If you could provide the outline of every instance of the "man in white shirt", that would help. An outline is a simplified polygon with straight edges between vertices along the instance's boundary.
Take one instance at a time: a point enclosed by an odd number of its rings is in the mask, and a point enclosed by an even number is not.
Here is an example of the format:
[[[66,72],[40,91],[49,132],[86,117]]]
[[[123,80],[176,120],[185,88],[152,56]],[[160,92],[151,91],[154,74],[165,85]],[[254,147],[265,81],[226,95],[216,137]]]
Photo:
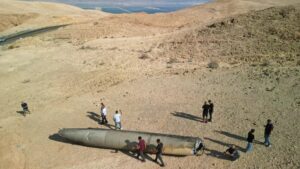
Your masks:
[[[103,103],[101,103],[101,108],[100,113],[101,111],[102,122],[100,123],[104,124],[107,124],[108,122],[106,117],[107,115],[107,109]]]
[[[120,113],[119,113],[117,109],[113,118],[113,119],[115,123],[115,129],[120,129],[121,130],[122,129],[121,124],[121,117],[122,111],[120,110],[119,109]]]

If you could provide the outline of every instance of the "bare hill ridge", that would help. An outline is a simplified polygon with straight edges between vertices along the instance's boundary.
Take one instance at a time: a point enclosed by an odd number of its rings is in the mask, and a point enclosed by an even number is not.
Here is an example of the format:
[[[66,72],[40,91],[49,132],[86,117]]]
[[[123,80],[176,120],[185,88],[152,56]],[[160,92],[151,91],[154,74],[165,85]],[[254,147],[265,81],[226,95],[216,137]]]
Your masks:
[[[61,24],[67,24],[71,23],[84,22],[92,19],[93,18],[100,18],[108,14],[100,11],[87,11],[80,8],[69,5],[55,3],[41,2],[20,1],[12,0],[2,0],[0,3],[0,18],[1,22],[0,27],[0,35],[5,35],[25,30]]]
[[[142,163],[128,153],[106,149],[94,148],[71,144],[62,140],[56,134],[60,128],[113,128],[113,115],[115,110],[122,109],[122,125],[124,129],[191,136],[203,138],[207,149],[202,156],[179,157],[163,156],[167,169],[298,169],[300,165],[299,125],[300,91],[299,34],[299,7],[294,0],[222,0],[172,13],[151,15],[139,14],[112,15],[94,11],[86,11],[72,7],[66,9],[48,4],[5,0],[0,2],[0,13],[7,18],[1,25],[4,34],[31,28],[64,23],[72,23],[72,25],[50,32],[31,37],[24,38],[0,47],[0,169],[133,169],[138,168],[153,169],[161,167],[149,160]],[[215,103],[215,110],[212,123],[203,123],[201,105],[209,99]],[[264,139],[264,127],[267,119],[272,119],[275,127],[271,136],[272,148],[266,148],[262,143]],[[223,154],[230,144],[237,145],[241,155],[240,159],[233,162]],[[251,128],[256,128],[254,150],[250,153],[245,153],[246,142],[245,138]],[[108,109],[108,126],[99,124],[99,105],[103,101]],[[20,101],[27,101],[31,115],[22,116]],[[7,10],[2,4],[8,3]],[[19,7],[26,8],[23,13]]]
[[[164,33],[180,29],[188,29],[195,26],[205,24],[213,20],[236,14],[245,13],[251,10],[259,10],[274,6],[279,6],[298,3],[296,0],[290,0],[282,1],[276,0],[272,1],[250,0],[218,0],[205,4],[170,13],[158,14],[146,14],[142,13],[134,14],[128,14],[114,15],[94,10],[88,11],[68,5],[52,3],[8,0],[4,0],[0,2],[0,17],[4,18],[1,24],[0,31],[1,34],[6,34],[30,28],[49,26],[58,24],[75,23],[82,23],[69,29],[75,29],[67,34],[75,36],[78,34],[75,30],[80,30],[80,28],[84,27],[86,31],[81,31],[80,34],[86,34],[87,39],[94,37],[116,36],[120,37],[125,36],[140,36]],[[20,18],[29,14],[33,14],[35,16],[28,20],[8,21],[5,18],[9,15],[19,16]],[[93,30],[90,34],[88,29]],[[14,25],[10,23],[14,21]],[[101,23],[99,24],[92,24],[94,23]]]
[[[256,12],[251,12],[246,14],[233,16],[208,25],[204,28],[201,27],[179,35],[173,35],[167,38],[167,42],[159,44],[162,52],[161,55],[165,57],[187,61],[211,59],[233,64],[238,63],[259,64],[265,61],[272,62],[276,62],[277,64],[290,63],[295,66],[296,61],[300,59],[299,52],[300,54],[300,15],[299,4],[296,7],[292,6],[275,8],[271,8]],[[172,38],[173,36],[177,38]]]

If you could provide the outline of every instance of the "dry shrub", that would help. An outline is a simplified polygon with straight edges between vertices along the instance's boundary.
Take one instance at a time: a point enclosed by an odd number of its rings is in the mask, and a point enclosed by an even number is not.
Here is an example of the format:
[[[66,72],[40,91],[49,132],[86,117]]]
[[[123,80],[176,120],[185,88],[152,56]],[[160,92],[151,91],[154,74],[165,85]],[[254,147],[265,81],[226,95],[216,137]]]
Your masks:
[[[139,57],[139,59],[143,59],[144,60],[149,58],[148,54],[144,53],[142,53]]]
[[[120,48],[116,47],[111,47],[113,48],[108,48],[108,50],[118,50]]]
[[[11,45],[7,48],[9,49],[13,49],[18,48],[21,46],[15,45]]]
[[[168,60],[167,64],[178,63],[178,60],[175,58],[169,58],[169,62]]]
[[[23,83],[28,83],[32,80],[28,79],[26,79],[21,82]]]
[[[210,61],[208,64],[208,68],[215,69],[217,69],[219,67],[219,63],[216,61]]]
[[[167,64],[166,67],[167,68],[172,68],[172,65],[171,64]]]
[[[96,47],[86,46],[82,46],[78,49],[85,50],[96,50],[98,48]]]
[[[261,64],[261,66],[265,67],[270,65],[270,61],[265,59],[264,59]]]

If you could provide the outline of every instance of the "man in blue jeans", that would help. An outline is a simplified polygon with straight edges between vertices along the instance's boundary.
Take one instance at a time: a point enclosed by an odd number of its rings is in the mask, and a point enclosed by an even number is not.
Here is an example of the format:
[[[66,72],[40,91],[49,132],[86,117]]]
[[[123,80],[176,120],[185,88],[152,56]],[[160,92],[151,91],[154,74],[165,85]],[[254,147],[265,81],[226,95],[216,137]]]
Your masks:
[[[270,138],[271,133],[274,127],[270,119],[269,120],[268,118],[267,123],[265,126],[265,130],[264,134],[265,140],[264,144],[268,147],[271,147]]]
[[[247,140],[248,142],[246,149],[246,152],[249,152],[253,150],[253,141],[255,137],[253,133],[255,132],[255,129],[251,129],[248,134]]]
[[[155,140],[157,141],[156,154],[156,156],[154,162],[158,163],[157,159],[158,161],[159,159],[161,163],[160,166],[163,167],[165,166],[163,161],[162,158],[163,143],[160,141],[160,139]]]

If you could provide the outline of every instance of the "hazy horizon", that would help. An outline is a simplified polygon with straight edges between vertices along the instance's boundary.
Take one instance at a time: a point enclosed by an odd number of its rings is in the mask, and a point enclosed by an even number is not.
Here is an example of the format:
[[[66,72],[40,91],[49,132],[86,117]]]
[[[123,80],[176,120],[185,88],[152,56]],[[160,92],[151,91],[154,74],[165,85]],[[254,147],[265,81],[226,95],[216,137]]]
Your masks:
[[[161,12],[170,12],[189,7],[205,3],[211,1],[209,0],[191,0],[187,1],[183,0],[35,0],[33,1],[38,1],[55,2],[68,4],[76,6],[85,9],[101,9],[106,12],[115,13],[121,13],[142,12],[152,13]]]

